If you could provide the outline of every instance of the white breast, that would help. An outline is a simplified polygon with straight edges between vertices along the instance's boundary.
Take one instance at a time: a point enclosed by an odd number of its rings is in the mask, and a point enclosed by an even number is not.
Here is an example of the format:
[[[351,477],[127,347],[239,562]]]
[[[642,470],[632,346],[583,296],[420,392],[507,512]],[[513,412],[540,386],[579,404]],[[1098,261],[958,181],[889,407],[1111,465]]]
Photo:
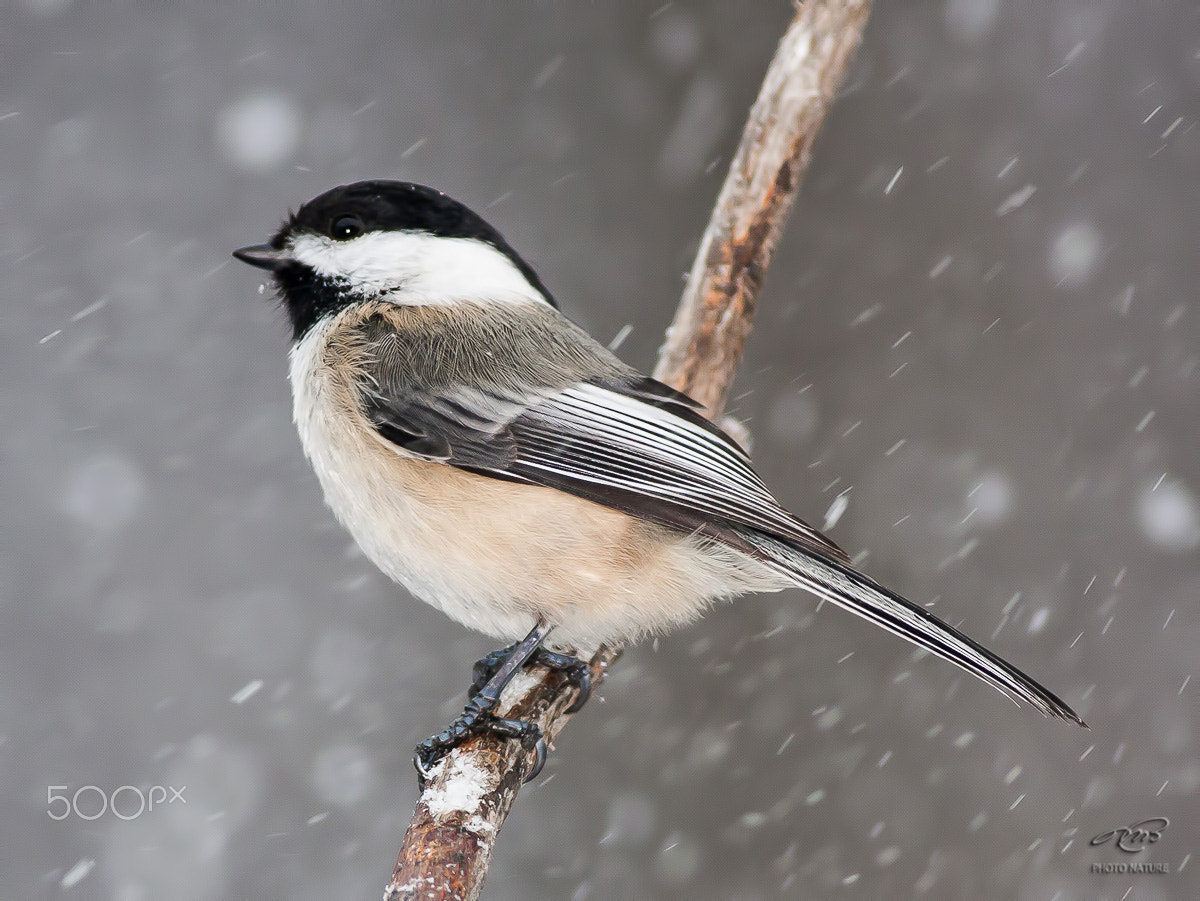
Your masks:
[[[403,470],[417,463],[381,447],[356,410],[357,400],[347,382],[348,373],[332,369],[330,339],[337,332],[342,316],[319,323],[290,351],[290,375],[293,391],[293,416],[304,450],[322,486],[327,504],[366,554],[386,574],[426,600],[437,594],[420,567],[421,507]]]

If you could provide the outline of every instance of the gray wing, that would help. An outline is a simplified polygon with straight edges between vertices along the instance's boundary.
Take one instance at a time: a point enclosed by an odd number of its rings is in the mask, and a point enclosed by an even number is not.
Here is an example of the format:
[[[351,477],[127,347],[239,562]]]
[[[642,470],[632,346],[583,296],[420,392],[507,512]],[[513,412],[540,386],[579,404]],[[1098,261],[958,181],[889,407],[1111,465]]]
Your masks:
[[[451,386],[423,388],[391,370],[388,354],[368,355],[365,364],[371,387],[362,394],[363,412],[379,435],[407,453],[487,476],[550,487],[689,533],[699,530],[740,547],[744,542],[729,526],[747,527],[766,533],[810,554],[848,564],[850,558],[832,541],[781,507],[757,476],[747,455],[729,436],[699,414],[695,401],[654,380],[638,375],[609,375],[567,384],[488,392]]]

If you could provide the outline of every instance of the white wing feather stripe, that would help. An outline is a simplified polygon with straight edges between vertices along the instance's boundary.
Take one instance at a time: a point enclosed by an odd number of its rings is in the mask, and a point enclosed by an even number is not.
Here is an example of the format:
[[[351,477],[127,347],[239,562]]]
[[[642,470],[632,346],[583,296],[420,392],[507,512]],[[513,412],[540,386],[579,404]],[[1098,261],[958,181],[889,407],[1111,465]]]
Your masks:
[[[794,524],[770,520],[758,512],[741,505],[723,502],[711,496],[699,496],[694,493],[666,490],[660,480],[646,481],[628,476],[617,478],[604,478],[593,469],[567,468],[529,459],[525,464],[531,467],[575,479],[674,501],[678,504],[709,516],[716,515],[753,527],[787,533],[795,530]]]
[[[569,390],[552,399],[551,403],[581,412],[585,421],[602,420],[626,431],[631,436],[649,437],[657,443],[668,437],[675,442],[664,446],[677,447],[682,443],[700,452],[708,459],[748,476],[757,482],[758,478],[747,460],[739,449],[689,421],[649,403],[593,385],[583,384]]]
[[[824,542],[817,532],[781,508],[748,463],[743,452],[708,431],[654,405],[593,385],[578,385],[530,409],[524,427],[532,428],[534,417],[546,424],[536,432],[554,449],[550,454],[539,454],[531,447],[522,452],[531,464],[543,470],[627,490],[638,488],[655,496],[672,499],[700,512],[716,513],[748,525]],[[563,429],[582,440],[596,440],[604,456],[571,455],[581,464],[577,469],[565,460],[561,443]]]
[[[714,464],[698,458],[683,448],[677,448],[671,445],[651,448],[644,442],[633,440],[602,422],[592,419],[584,421],[565,419],[558,419],[559,429],[565,428],[585,441],[598,442],[611,454],[618,453],[631,459],[655,462],[672,474],[682,473],[728,492],[752,497],[757,504],[774,504],[770,495],[754,483],[718,470]]]
[[[640,453],[644,445],[614,444],[606,442],[602,445],[607,453],[603,457],[575,454],[576,458],[594,467],[598,466],[613,469],[615,464],[653,474],[656,479],[673,482],[684,488],[716,482],[720,483],[714,486],[742,499],[753,508],[772,513],[783,522],[792,522],[767,492],[755,490],[758,486],[744,481],[716,477],[711,468],[706,466],[699,470],[686,467],[678,455],[664,456]],[[541,455],[551,461],[562,455],[562,432],[555,428],[552,421],[547,428],[525,427],[547,441],[552,453]],[[589,442],[599,435],[613,437],[612,432],[593,420],[583,423],[565,423],[581,441]],[[523,457],[540,454],[536,446],[523,450]]]
[[[522,454],[522,462],[543,470],[627,490],[639,490],[649,495],[675,499],[693,508],[725,514],[762,527],[794,529],[795,523],[780,516],[770,516],[774,511],[749,503],[740,503],[732,498],[696,492],[696,480],[687,480],[660,469],[652,469],[633,460],[608,460],[601,466],[595,459],[558,448],[554,454],[541,453],[535,450],[528,450]],[[582,465],[569,465],[576,461]]]
[[[765,496],[770,496],[754,471],[735,454],[729,446],[706,431],[674,415],[666,413],[651,405],[590,386],[581,386],[591,394],[604,392],[597,397],[578,397],[573,390],[560,395],[541,407],[537,412],[552,410],[586,430],[602,431],[614,438],[623,439],[620,444],[641,454],[658,451],[661,459],[677,466],[686,459],[697,465],[700,471],[728,482],[733,487],[745,489],[748,482]],[[659,427],[650,426],[646,421],[653,418]],[[614,408],[619,403],[624,409]]]
[[[745,492],[745,484],[709,485],[710,491],[703,491],[709,470],[697,473],[682,469],[677,461],[668,460],[657,466],[627,449],[606,445],[607,454],[601,458],[552,444],[556,439],[561,442],[561,433],[535,427],[530,429],[531,434],[546,441],[547,452],[529,446],[522,451],[522,462],[542,470],[626,490],[637,490],[650,495],[671,499],[698,511],[722,515],[743,523],[788,534],[798,531],[799,524],[767,496]],[[588,440],[589,435],[577,433],[581,440]]]
[[[595,483],[628,490],[639,490],[649,495],[674,499],[694,509],[728,515],[747,524],[782,531],[786,534],[796,528],[795,522],[769,508],[765,508],[752,497],[743,501],[729,495],[700,491],[704,486],[693,478],[678,475],[667,469],[653,467],[635,459],[618,459],[611,456],[601,461],[585,454],[558,447],[551,453],[528,449],[522,453],[522,461],[527,465]]]

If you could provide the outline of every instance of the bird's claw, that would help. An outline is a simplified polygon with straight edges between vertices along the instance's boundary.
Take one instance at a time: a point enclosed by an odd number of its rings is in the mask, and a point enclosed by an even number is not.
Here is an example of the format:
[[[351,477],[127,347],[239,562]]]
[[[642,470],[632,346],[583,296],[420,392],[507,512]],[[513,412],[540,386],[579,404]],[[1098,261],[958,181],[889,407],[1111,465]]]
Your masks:
[[[441,732],[425,740],[415,749],[413,759],[422,792],[438,762],[450,751],[474,736],[487,733],[519,740],[524,750],[534,755],[524,781],[529,782],[541,772],[547,759],[548,745],[541,729],[535,722],[495,716],[502,690],[516,671],[515,661],[506,669],[514,654],[519,654],[524,666],[541,665],[557,673],[577,690],[576,699],[565,712],[574,713],[583,707],[591,694],[591,672],[587,662],[573,656],[537,647],[531,651],[528,645],[531,640],[543,638],[547,629],[542,622],[524,641],[492,652],[475,663],[472,672],[471,699],[462,713]]]
[[[548,667],[557,672],[570,684],[574,685],[578,691],[575,701],[564,712],[571,715],[582,709],[591,696],[591,669],[587,662],[578,658],[546,651],[542,659],[537,662]],[[546,657],[561,658],[554,662],[547,662]]]
[[[464,711],[441,732],[423,741],[414,751],[413,762],[418,774],[419,789],[423,792],[434,768],[446,754],[474,736],[489,733],[508,738],[518,739],[525,750],[534,752],[534,758],[524,781],[528,782],[539,774],[547,760],[547,744],[541,729],[536,723],[516,719],[497,717],[493,714],[499,700],[477,694],[468,704]]]

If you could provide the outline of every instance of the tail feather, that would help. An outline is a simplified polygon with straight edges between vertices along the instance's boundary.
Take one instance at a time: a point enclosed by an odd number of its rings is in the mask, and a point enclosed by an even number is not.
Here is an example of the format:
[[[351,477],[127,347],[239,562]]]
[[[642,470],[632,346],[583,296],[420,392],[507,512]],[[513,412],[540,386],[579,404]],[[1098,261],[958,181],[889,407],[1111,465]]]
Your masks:
[[[842,562],[818,558],[764,535],[743,533],[744,537],[762,553],[765,562],[811,592],[955,664],[996,688],[1017,702],[1024,701],[1046,715],[1070,721],[1086,728],[1086,723],[1061,699],[1020,670],[960,631],[942,621],[923,608],[892,592],[869,577]]]

